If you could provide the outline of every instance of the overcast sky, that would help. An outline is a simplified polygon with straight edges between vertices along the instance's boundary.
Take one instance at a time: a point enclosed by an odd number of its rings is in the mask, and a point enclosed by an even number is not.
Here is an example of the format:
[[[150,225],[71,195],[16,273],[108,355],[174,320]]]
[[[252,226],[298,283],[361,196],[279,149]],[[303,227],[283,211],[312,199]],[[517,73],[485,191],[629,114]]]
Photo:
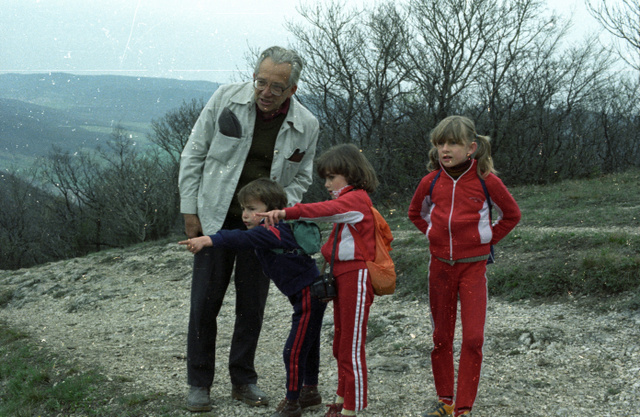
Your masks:
[[[298,17],[295,7],[300,0],[2,0],[0,7],[0,73],[25,73],[68,72],[78,74],[115,74],[226,82],[239,79],[234,73],[246,69],[245,53],[249,47],[261,49],[277,44],[286,46],[289,38],[283,25],[284,20]],[[567,16],[573,12],[575,38],[600,28],[586,11],[582,0],[550,0],[550,7]],[[363,0],[347,0],[358,3]]]

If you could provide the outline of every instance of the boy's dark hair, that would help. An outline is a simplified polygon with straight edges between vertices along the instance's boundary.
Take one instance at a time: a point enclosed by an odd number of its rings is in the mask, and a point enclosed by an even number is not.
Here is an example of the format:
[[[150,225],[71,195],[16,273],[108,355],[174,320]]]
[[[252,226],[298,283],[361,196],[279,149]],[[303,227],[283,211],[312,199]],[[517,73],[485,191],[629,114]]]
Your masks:
[[[267,178],[260,178],[252,181],[240,189],[238,193],[238,200],[243,207],[249,200],[258,200],[264,203],[267,207],[267,211],[286,208],[287,204],[287,197],[284,188],[278,183]]]
[[[340,144],[332,147],[322,154],[316,161],[316,171],[320,177],[324,179],[331,174],[344,176],[348,184],[357,189],[362,189],[370,193],[375,191],[379,183],[375,172],[371,164],[359,149],[354,144]]]

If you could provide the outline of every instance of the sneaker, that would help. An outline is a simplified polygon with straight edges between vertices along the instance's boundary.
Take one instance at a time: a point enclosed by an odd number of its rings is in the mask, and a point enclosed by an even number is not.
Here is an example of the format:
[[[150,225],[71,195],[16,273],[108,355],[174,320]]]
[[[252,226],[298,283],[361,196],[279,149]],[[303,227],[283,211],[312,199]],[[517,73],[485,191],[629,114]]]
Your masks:
[[[453,415],[454,408],[454,404],[450,405],[447,404],[442,401],[438,401],[436,408],[431,412],[425,412],[421,417],[430,417],[428,416],[439,417]]]
[[[302,409],[298,401],[299,400],[289,400],[285,398],[279,404],[276,408],[276,412],[270,417],[302,417]]]
[[[248,384],[244,385],[232,385],[232,398],[242,401],[247,404],[254,406],[260,406],[269,404],[269,400],[267,394],[258,388],[256,384]]]
[[[341,412],[343,408],[343,404],[341,403],[332,403],[334,404],[329,404],[326,406],[330,408],[329,409],[325,415],[325,417],[340,417],[342,416]]]
[[[316,386],[303,386],[300,392],[299,400],[300,408],[305,409],[310,408],[318,406],[322,404],[322,398]]]
[[[187,409],[192,412],[202,412],[211,411],[212,407],[210,399],[210,391],[208,387],[200,387],[190,386],[187,401]]]

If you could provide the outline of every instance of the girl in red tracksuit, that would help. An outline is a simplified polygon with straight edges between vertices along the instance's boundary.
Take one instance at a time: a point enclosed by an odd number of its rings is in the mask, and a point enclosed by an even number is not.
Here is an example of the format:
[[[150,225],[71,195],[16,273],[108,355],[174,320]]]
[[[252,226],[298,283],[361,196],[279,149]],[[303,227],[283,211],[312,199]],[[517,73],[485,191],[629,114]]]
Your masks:
[[[430,167],[432,171],[421,180],[411,202],[408,215],[417,228],[428,237],[431,256],[429,266],[429,300],[433,326],[433,347],[431,359],[438,402],[434,410],[427,411],[423,416],[465,415],[470,413],[477,393],[482,361],[487,301],[486,265],[492,247],[509,233],[521,219],[519,207],[500,179],[496,176],[490,154],[490,137],[478,135],[472,120],[461,116],[451,116],[439,123],[431,133]],[[462,327],[462,344],[458,369],[457,391],[454,391],[454,369],[453,346],[458,298],[460,302]],[[495,215],[491,220],[491,206]]]
[[[319,157],[315,167],[319,176],[325,179],[325,186],[332,196],[332,200],[317,203],[299,204],[284,209],[264,213],[267,224],[277,223],[281,219],[310,219],[335,223],[330,237],[321,250],[326,261],[330,262],[334,239],[338,239],[333,271],[336,280],[337,296],[333,302],[335,332],[333,346],[333,354],[338,364],[338,382],[336,402],[328,405],[329,410],[324,417],[352,416],[367,407],[367,369],[365,355],[365,344],[369,312],[374,295],[366,264],[366,260],[373,260],[375,256],[374,222],[370,208],[372,204],[368,194],[374,191],[379,182],[371,165],[358,148],[350,144],[341,144],[333,147]],[[357,241],[365,242],[366,247],[356,246]]]

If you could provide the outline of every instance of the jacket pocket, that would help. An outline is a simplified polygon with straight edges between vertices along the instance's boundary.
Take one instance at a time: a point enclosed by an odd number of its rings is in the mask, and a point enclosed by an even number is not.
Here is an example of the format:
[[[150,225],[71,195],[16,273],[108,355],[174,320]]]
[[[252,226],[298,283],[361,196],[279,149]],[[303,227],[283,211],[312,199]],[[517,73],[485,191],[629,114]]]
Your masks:
[[[306,152],[302,151],[298,148],[297,148],[290,157],[287,158],[288,161],[295,163],[300,163],[302,160]]]
[[[224,135],[220,132],[217,132],[213,140],[209,150],[209,157],[210,157],[222,163],[227,164],[237,162],[238,157],[233,157],[242,142],[242,138],[236,138]]]
[[[236,115],[226,106],[221,112],[218,121],[219,132],[226,136],[236,138],[240,138],[242,135],[242,127]]]
[[[290,184],[298,173],[301,166],[299,162],[292,162],[286,159],[283,163],[283,168],[281,173],[280,182],[284,187]]]

